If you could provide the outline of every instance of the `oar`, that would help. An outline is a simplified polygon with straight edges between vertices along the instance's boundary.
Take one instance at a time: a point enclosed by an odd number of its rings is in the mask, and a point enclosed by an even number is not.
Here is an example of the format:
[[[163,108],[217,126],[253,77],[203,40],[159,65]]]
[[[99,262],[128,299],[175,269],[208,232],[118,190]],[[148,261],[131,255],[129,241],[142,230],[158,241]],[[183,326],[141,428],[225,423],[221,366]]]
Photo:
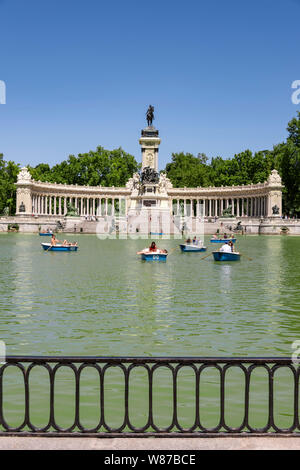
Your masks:
[[[179,248],[177,245],[176,247],[170,250],[168,254],[170,254],[175,251],[175,250]]]
[[[245,257],[246,258],[251,261],[254,259],[250,257],[249,257],[246,255],[240,252],[239,253],[240,255]]]
[[[203,260],[210,256],[212,252],[209,253],[205,256],[199,259],[202,260]]]

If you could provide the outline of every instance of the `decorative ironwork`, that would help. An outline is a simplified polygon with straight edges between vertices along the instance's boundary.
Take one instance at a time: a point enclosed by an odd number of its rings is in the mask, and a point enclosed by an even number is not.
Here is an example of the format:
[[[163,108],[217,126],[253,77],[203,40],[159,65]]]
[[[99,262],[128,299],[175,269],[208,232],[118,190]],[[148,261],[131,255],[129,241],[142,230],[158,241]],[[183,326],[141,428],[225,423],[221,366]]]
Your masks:
[[[300,436],[300,429],[298,408],[300,367],[293,364],[290,358],[202,357],[146,357],[27,357],[9,356],[0,368],[0,434],[43,435],[47,433],[52,435],[99,436],[108,437],[113,436],[169,436],[195,437],[210,435],[226,435],[230,434],[245,435],[278,433],[291,434]],[[58,422],[55,405],[56,401],[55,392],[58,371],[71,371],[74,376],[74,399],[75,405],[72,425],[62,429]],[[8,369],[18,370],[22,383],[18,385],[24,387],[24,413],[21,424],[14,427],[9,425],[5,417],[5,391]],[[85,397],[81,387],[82,374],[85,369],[93,369],[96,373],[99,389],[98,399],[100,414],[99,421],[91,430],[83,424],[81,416],[81,402]],[[46,370],[49,383],[49,394],[48,421],[45,426],[39,427],[33,422],[32,413],[33,408],[31,375],[36,368]],[[287,428],[281,428],[276,421],[274,380],[278,371],[288,371],[293,381],[292,392],[285,380],[281,384],[292,393],[292,402],[291,425]],[[266,408],[266,424],[260,428],[251,427],[250,399],[253,375],[257,369],[265,371],[267,379]],[[170,403],[172,407],[169,426],[160,427],[154,411],[154,382],[158,380],[156,374],[162,369],[169,372],[171,379]],[[203,374],[208,371],[217,372],[219,392],[217,402],[219,412],[218,423],[211,429],[204,425],[205,410],[201,409]],[[120,396],[124,411],[121,424],[115,428],[109,425],[107,418],[107,408],[105,394],[105,386],[109,380],[108,376],[111,369],[117,369],[120,373],[122,389]],[[133,425],[135,409],[129,407],[132,392],[131,377],[138,370],[144,372],[146,378],[147,416],[143,426],[137,427]],[[228,374],[233,370],[237,370],[243,375],[242,383],[235,383],[235,389],[243,387],[242,416],[239,426],[231,427],[226,413],[227,401],[231,397],[228,390]],[[183,370],[192,374],[194,387],[192,396],[184,403],[185,407],[180,410],[178,386],[179,377]],[[189,410],[193,404],[195,413],[190,427],[183,427],[180,415],[187,405]],[[166,396],[166,385],[164,384],[163,395]],[[20,408],[20,402],[14,411]],[[116,388],[116,382],[112,387]]]

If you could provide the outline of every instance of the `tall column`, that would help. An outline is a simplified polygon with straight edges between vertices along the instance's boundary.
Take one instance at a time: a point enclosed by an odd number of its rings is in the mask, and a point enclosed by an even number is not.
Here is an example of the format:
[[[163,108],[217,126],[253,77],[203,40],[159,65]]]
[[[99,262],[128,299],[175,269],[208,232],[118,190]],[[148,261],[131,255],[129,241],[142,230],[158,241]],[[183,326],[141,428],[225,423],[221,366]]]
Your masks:
[[[116,199],[112,198],[112,204],[111,215],[114,216],[115,214],[115,200]]]
[[[209,217],[211,217],[211,199],[209,199]]]

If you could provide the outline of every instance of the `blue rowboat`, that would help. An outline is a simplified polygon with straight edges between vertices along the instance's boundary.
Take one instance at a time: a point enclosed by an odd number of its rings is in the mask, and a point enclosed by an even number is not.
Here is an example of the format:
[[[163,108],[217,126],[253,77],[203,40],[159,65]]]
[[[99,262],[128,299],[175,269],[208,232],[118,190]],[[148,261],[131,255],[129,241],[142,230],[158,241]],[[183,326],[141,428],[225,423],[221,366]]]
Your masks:
[[[230,241],[232,241],[234,243],[236,242],[236,238],[229,238],[225,239],[210,239],[210,242],[213,243],[224,243]]]
[[[227,252],[213,251],[212,253],[215,261],[236,261],[240,260],[240,254],[237,252]]]
[[[39,235],[42,236],[51,236],[54,234],[51,232],[40,232]]]
[[[206,247],[194,244],[181,244],[179,245],[182,252],[202,252],[206,251],[207,248]]]
[[[70,245],[62,245],[60,244],[51,246],[51,244],[49,243],[41,243],[42,247],[45,251],[52,251],[67,252],[76,251],[78,250],[78,246]]]
[[[168,253],[146,252],[141,254],[141,259],[145,261],[166,261],[167,259]]]

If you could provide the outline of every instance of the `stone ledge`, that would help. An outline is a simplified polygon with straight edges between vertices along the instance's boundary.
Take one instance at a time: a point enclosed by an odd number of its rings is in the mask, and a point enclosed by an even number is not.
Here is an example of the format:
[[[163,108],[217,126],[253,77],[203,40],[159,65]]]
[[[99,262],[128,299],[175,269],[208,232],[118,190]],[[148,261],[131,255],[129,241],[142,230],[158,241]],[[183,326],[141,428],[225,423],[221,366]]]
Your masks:
[[[120,438],[58,437],[28,437],[0,436],[0,450],[108,450],[112,451],[125,450],[186,450],[190,451],[203,450],[300,450],[300,437],[282,436],[265,436],[259,437],[255,436],[241,437],[212,437],[190,438]]]

